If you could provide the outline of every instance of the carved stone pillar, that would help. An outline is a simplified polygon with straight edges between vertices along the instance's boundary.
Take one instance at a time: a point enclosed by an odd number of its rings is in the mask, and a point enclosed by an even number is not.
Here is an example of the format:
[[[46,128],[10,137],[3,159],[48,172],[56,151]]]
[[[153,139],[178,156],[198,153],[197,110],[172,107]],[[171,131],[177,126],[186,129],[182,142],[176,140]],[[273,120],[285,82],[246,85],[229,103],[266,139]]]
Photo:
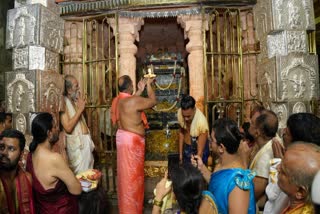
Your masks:
[[[59,73],[59,54],[61,54],[63,49],[64,22],[56,12],[54,7],[49,9],[44,6],[49,6],[52,0],[28,0],[20,4],[15,4],[16,8],[9,10],[7,15],[6,44],[6,49],[13,49],[13,71],[6,72],[6,111],[13,113],[13,127],[25,134],[27,141],[27,149],[30,142],[31,123],[34,116],[34,112],[50,112],[57,122],[59,128],[59,111],[62,110],[62,94],[64,87],[63,77]],[[42,3],[40,4],[32,4],[34,3]]]
[[[286,121],[290,114],[301,112],[311,112],[311,101],[318,98],[319,94],[319,76],[317,56],[309,53],[307,31],[315,31],[315,25],[313,17],[313,1],[309,0],[258,0],[257,4],[254,9],[255,20],[257,36],[260,41],[261,47],[261,53],[258,57],[258,75],[259,96],[261,101],[279,115],[279,128],[285,128]]]
[[[202,27],[204,26],[208,29],[208,24],[207,20],[202,20],[202,15],[196,15],[190,16],[182,15],[177,17],[177,21],[184,29],[185,35],[185,39],[189,38],[189,42],[186,46],[186,49],[189,53],[188,59],[189,77],[189,85],[190,95],[194,97],[197,103],[197,107],[204,111],[204,73],[203,64],[204,60],[203,49],[203,38]]]
[[[119,76],[125,75],[129,75],[133,82],[135,88],[136,76],[136,59],[135,55],[137,52],[137,47],[134,43],[135,41],[139,41],[139,31],[144,23],[144,20],[141,18],[126,18],[120,17],[118,21],[118,25],[119,45],[118,47],[119,51]],[[112,27],[115,31],[115,21],[116,20],[112,19],[107,21]]]

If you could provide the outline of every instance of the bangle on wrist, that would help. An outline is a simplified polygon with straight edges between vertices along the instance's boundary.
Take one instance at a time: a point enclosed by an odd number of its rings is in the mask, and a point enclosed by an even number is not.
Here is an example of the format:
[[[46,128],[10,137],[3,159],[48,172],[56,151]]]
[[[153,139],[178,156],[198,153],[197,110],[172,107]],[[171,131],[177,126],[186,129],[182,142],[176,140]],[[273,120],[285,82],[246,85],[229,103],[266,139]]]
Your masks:
[[[159,201],[155,199],[153,199],[153,205],[155,205],[159,207],[162,207],[163,203],[163,201]]]

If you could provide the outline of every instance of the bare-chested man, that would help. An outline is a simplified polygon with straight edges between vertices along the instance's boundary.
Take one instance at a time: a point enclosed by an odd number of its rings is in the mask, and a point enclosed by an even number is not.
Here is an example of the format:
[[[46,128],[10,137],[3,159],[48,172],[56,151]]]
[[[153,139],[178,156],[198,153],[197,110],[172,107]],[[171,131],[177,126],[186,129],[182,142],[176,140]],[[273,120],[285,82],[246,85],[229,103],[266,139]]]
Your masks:
[[[138,83],[138,90],[136,94],[132,96],[133,90],[133,83],[129,76],[125,75],[119,78],[119,95],[112,101],[112,118],[113,124],[117,124],[118,130],[116,135],[117,153],[117,179],[118,195],[119,213],[138,214],[143,213],[144,187],[144,166],[145,144],[145,140],[144,136],[147,123],[143,110],[153,107],[156,103],[156,97],[151,85],[154,80],[149,78],[143,80]],[[140,96],[146,85],[147,87],[148,98],[142,97]]]

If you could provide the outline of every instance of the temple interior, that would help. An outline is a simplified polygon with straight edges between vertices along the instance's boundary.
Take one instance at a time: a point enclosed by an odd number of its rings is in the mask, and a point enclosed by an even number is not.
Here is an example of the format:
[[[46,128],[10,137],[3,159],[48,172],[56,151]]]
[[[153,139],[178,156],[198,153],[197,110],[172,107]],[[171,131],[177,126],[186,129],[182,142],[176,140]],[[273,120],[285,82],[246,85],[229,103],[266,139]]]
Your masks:
[[[150,127],[146,135],[145,174],[146,199],[152,198],[153,188],[166,169],[167,165],[167,155],[178,151],[178,134],[179,126],[176,114],[181,96],[188,93],[196,99],[197,107],[205,113],[210,124],[218,118],[227,117],[234,119],[240,125],[249,120],[250,112],[255,104],[260,103],[277,113],[281,128],[285,128],[285,122],[290,114],[298,112],[312,112],[319,115],[319,59],[317,54],[320,50],[320,0],[295,0],[292,9],[287,0],[270,14],[270,0],[187,1],[165,1],[157,0],[132,2],[128,1],[51,0],[35,1],[35,9],[18,9],[31,7],[25,0],[2,0],[0,4],[1,8],[0,33],[0,101],[5,103],[6,111],[12,112],[14,127],[23,131],[30,141],[31,112],[50,111],[59,122],[59,113],[61,109],[62,75],[69,74],[76,76],[82,90],[87,96],[86,120],[96,147],[96,167],[103,172],[102,184],[110,199],[116,199],[116,156],[115,131],[111,124],[109,111],[112,100],[118,93],[117,78],[127,73],[136,83],[148,72],[156,74],[156,83],[154,87],[159,102],[156,106],[146,111]],[[39,64],[33,63],[32,52],[33,48],[44,48],[45,57],[38,56]],[[51,28],[53,35],[44,34],[32,40],[33,35],[27,32],[34,28],[44,32]],[[36,9],[35,16],[51,25],[36,22],[31,16]],[[20,89],[26,91],[19,100],[15,98]],[[31,56],[18,56],[22,49]],[[19,29],[19,19],[22,24]]]

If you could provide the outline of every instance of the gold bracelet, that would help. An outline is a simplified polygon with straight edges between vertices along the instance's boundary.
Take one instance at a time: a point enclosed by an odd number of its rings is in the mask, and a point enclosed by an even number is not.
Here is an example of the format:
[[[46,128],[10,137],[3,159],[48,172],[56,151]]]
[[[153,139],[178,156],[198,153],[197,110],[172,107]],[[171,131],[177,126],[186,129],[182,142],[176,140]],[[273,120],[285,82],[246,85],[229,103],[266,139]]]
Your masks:
[[[155,205],[159,207],[162,207],[163,203],[163,201],[159,201],[155,199],[153,199],[153,205]]]

